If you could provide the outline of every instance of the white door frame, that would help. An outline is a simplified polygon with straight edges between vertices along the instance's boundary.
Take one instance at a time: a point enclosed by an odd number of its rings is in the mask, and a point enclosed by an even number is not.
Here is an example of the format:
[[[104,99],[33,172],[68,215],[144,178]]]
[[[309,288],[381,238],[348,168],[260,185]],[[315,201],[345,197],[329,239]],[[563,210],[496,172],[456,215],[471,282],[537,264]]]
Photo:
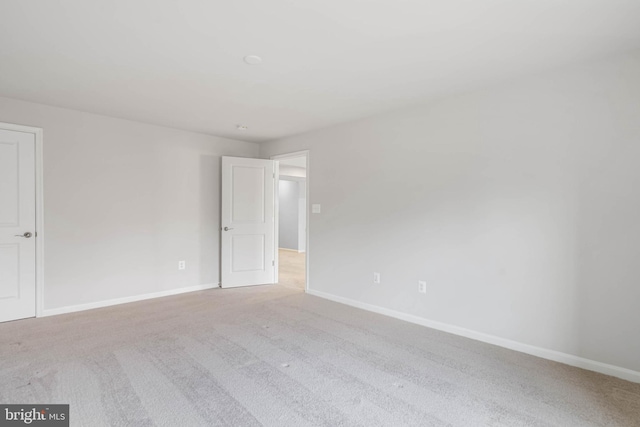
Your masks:
[[[43,197],[43,128],[13,124],[0,122],[0,129],[34,134],[35,140],[35,182],[36,198],[35,202],[36,210],[36,228],[35,232],[36,258],[36,302],[36,317],[43,317],[44,305],[44,237],[45,239],[43,212],[44,212]]]
[[[291,158],[306,156],[306,178],[305,182],[306,190],[306,224],[305,259],[305,292],[308,292],[310,288],[309,262],[310,258],[310,199],[310,150],[303,150],[294,152],[271,156],[270,160],[281,160]],[[279,177],[279,173],[276,177],[276,183],[275,187],[276,191],[276,195],[275,199],[276,203],[276,220],[274,221],[276,226],[275,233],[275,250],[276,258],[275,262],[276,272],[276,280],[278,280],[279,268],[279,255],[278,257],[279,243],[278,237],[279,229],[279,205],[278,201]]]

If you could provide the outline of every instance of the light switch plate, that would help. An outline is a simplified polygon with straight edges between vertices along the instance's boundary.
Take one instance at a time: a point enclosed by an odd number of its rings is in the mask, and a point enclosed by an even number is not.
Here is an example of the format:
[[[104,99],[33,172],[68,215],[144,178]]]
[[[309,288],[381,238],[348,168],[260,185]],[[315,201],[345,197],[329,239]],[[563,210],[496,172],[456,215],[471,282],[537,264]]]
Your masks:
[[[312,213],[318,214],[321,213],[321,205],[319,204],[312,204]]]

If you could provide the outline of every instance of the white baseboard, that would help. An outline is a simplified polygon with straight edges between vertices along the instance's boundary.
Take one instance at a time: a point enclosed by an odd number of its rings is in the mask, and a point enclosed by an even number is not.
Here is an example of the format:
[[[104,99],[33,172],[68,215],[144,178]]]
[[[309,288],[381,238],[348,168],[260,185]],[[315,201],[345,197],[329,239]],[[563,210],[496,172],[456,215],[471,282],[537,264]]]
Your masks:
[[[98,308],[133,302],[168,296],[214,288],[219,286],[218,282],[213,284],[206,284],[174,289],[151,293],[127,297],[113,299],[71,306],[43,310],[41,317],[70,313]]]
[[[526,344],[448,324],[393,310],[330,294],[324,292],[308,289],[306,293],[326,299],[398,319],[472,339],[484,342],[546,359],[620,378],[640,384],[640,372],[556,351]]]

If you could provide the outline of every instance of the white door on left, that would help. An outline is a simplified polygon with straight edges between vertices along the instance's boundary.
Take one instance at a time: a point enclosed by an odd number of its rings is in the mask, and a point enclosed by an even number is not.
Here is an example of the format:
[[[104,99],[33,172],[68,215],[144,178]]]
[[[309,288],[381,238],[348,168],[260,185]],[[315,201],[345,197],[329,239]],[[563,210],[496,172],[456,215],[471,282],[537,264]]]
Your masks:
[[[35,155],[35,135],[30,133],[0,129],[0,322],[30,317],[34,317],[36,313],[36,232],[35,228],[36,218]]]

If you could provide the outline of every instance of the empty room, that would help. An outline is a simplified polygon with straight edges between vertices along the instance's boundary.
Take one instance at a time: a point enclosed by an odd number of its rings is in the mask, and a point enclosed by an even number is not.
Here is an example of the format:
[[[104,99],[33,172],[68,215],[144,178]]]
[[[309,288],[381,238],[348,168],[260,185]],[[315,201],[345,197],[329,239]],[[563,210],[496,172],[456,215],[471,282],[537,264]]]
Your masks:
[[[640,0],[185,0],[1,0],[0,5],[0,426],[605,426],[640,426]]]

